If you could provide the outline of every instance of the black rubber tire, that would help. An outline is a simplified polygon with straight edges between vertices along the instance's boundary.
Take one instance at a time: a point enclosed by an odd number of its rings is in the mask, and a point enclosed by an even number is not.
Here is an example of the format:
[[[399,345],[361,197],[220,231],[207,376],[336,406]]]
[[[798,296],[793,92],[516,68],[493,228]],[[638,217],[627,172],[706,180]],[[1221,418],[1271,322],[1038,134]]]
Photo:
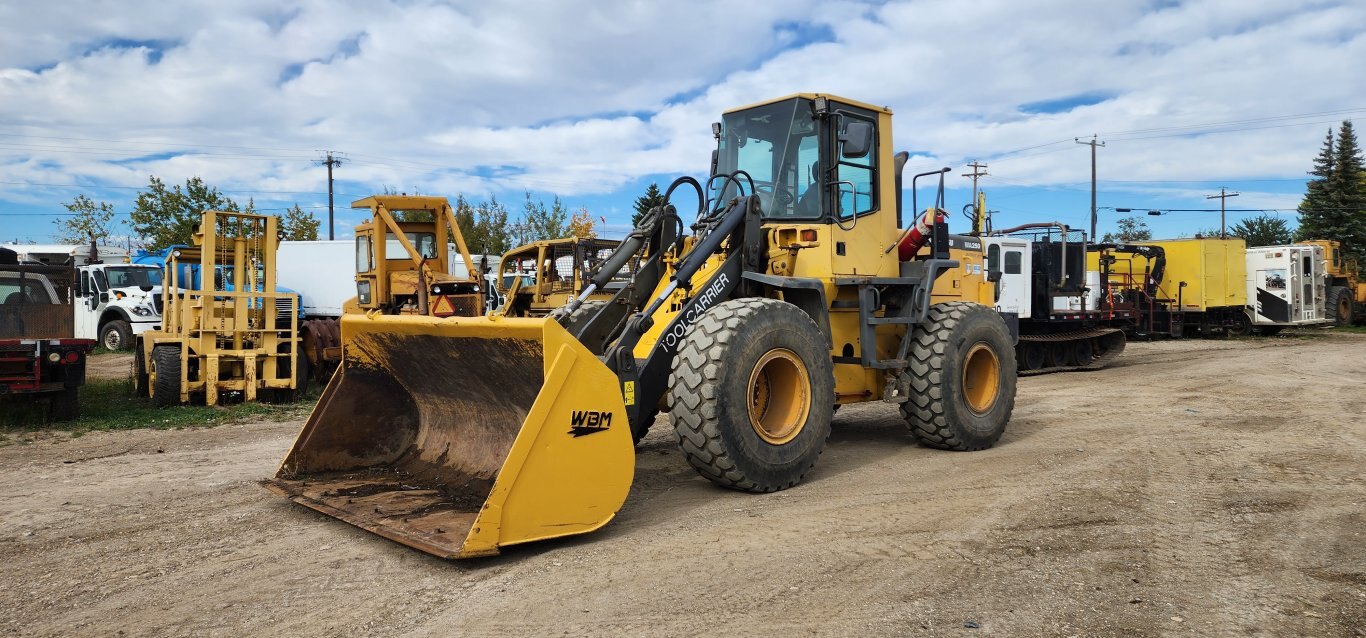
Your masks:
[[[834,400],[833,364],[824,335],[810,317],[794,305],[768,298],[748,298],[725,301],[708,310],[687,332],[671,365],[669,402],[674,429],[685,458],[703,476],[717,485],[748,492],[772,492],[797,485],[817,461],[830,434]],[[761,438],[749,421],[749,377],[762,357],[777,349],[787,349],[799,359],[809,380],[809,403],[805,420],[791,439],[778,445]]]
[[[1040,343],[1021,341],[1017,346],[1017,360],[1021,370],[1036,370],[1044,367],[1048,359],[1046,347]]]
[[[1326,318],[1332,321],[1335,326],[1351,325],[1354,313],[1353,300],[1350,290],[1345,287],[1335,286],[1329,289],[1327,296]]]
[[[140,338],[136,338],[134,347],[133,366],[133,396],[140,398],[144,398],[148,397],[150,379],[145,360],[145,342]]]
[[[171,345],[158,345],[153,348],[153,371],[155,375],[152,391],[152,400],[154,405],[158,407],[174,406],[180,403],[181,364],[179,347]]]
[[[311,365],[304,353],[300,352],[297,360],[299,364],[298,369],[292,375],[295,382],[295,388],[264,389],[259,391],[258,399],[270,403],[291,403],[301,400],[307,393],[311,376]],[[290,368],[288,359],[284,358],[287,352],[281,356],[281,376],[290,375]]]
[[[1095,350],[1094,346],[1090,338],[1075,341],[1072,345],[1070,356],[1073,365],[1080,366],[1084,366],[1089,364],[1094,360]]]
[[[1235,313],[1232,319],[1234,326],[1228,329],[1228,333],[1235,336],[1247,336],[1253,334],[1254,327],[1251,319],[1245,311]]]
[[[99,344],[108,350],[115,351],[128,350],[133,347],[133,334],[131,326],[127,321],[116,319],[104,324],[99,331]]]
[[[576,334],[581,325],[608,303],[602,300],[593,300],[591,301],[585,301],[580,307],[569,314],[563,325],[571,334]]]
[[[77,420],[80,414],[79,387],[72,387],[51,393],[49,408],[49,422],[65,422]]]
[[[985,306],[963,302],[951,302],[933,305],[925,323],[915,329],[908,368],[901,374],[909,376],[910,397],[899,409],[917,441],[928,447],[959,451],[971,451],[989,448],[1003,435],[1013,410],[1017,379],[1014,351],[1005,323],[997,313]],[[984,344],[997,356],[999,366],[997,391],[989,409],[979,415],[969,406],[962,387],[962,367],[968,354],[978,344]]]

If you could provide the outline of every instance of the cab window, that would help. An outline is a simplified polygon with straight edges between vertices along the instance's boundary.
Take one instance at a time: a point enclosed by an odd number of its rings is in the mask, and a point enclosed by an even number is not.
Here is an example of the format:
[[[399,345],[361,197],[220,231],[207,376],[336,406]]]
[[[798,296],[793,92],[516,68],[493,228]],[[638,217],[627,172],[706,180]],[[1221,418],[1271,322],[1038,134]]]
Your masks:
[[[847,126],[849,122],[860,121],[872,123],[872,139],[867,154],[861,157],[850,157],[841,151],[837,166],[837,177],[839,193],[839,217],[844,219],[874,211],[877,207],[876,179],[877,167],[877,133],[875,116],[850,109],[840,108],[842,126]]]
[[[356,272],[361,273],[373,271],[374,266],[374,262],[371,243],[369,234],[356,237]]]

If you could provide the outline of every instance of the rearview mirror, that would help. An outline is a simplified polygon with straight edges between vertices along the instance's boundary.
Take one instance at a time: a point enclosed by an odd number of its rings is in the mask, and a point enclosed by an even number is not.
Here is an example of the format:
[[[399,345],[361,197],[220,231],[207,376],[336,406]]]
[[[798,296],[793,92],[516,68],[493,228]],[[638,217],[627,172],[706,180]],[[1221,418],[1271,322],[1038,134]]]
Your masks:
[[[871,123],[863,121],[847,121],[838,137],[841,148],[841,155],[845,158],[865,158],[871,149],[873,128]]]

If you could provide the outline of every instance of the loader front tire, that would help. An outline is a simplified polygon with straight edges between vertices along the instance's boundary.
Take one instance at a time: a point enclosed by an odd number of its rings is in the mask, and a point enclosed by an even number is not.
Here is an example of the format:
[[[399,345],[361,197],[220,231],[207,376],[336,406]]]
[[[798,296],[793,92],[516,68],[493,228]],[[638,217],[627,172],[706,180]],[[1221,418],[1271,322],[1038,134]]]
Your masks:
[[[927,447],[959,451],[981,450],[993,446],[1003,433],[1013,409],[1017,378],[1015,354],[1006,326],[998,314],[986,306],[961,301],[933,305],[924,324],[915,328],[908,367],[902,374],[909,376],[910,395],[899,409],[916,439]]]
[[[833,365],[825,337],[808,315],[792,304],[765,298],[748,298],[725,301],[707,311],[686,333],[673,360],[669,384],[669,405],[676,436],[686,459],[701,475],[721,486],[748,492],[771,492],[795,486],[816,463],[830,434],[834,400]]]
[[[159,408],[180,404],[181,363],[179,347],[168,345],[153,346],[153,371],[154,375],[152,393],[153,404]]]

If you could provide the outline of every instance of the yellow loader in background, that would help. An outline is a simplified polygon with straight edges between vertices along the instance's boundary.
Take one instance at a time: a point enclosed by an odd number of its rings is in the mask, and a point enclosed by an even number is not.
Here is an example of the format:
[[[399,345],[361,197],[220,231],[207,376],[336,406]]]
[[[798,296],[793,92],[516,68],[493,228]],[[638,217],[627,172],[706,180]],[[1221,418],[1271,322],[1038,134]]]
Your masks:
[[[514,248],[501,256],[497,279],[499,292],[504,301],[499,311],[502,315],[516,317],[542,317],[572,301],[585,288],[589,276],[598,263],[606,259],[621,242],[617,240],[569,237],[559,239],[538,241]],[[590,299],[605,302],[615,294],[609,283],[609,288],[598,290]],[[629,278],[629,272],[623,272],[624,277]]]
[[[467,248],[447,198],[430,196],[375,195],[352,202],[351,208],[370,210],[370,219],[355,227],[357,296],[342,304],[344,314],[368,313],[445,316],[482,316],[485,311],[483,288],[485,284]],[[326,382],[341,359],[341,334],[339,321],[335,319],[313,319],[300,324],[302,351],[319,380]],[[451,264],[446,245],[451,239],[454,243],[465,268],[465,275],[451,274],[455,264]],[[407,217],[419,218],[408,222]]]
[[[963,265],[950,258],[948,231],[931,208],[929,233],[902,231],[901,171],[908,154],[892,152],[890,110],[828,95],[798,94],[733,110],[712,128],[718,144],[707,183],[680,177],[665,192],[665,205],[651,210],[596,271],[577,300],[546,318],[478,318],[368,313],[343,317],[343,362],[268,488],[296,502],[439,557],[460,558],[491,555],[508,545],[588,532],[608,523],[626,499],[634,474],[633,440],[646,433],[660,408],[668,409],[683,455],[699,473],[717,485],[753,493],[794,487],[811,470],[825,445],[836,405],[876,400],[896,403],[912,434],[926,447],[976,451],[997,443],[1014,407],[1016,371],[1011,333],[1000,315],[976,301],[984,285],[964,283]],[[632,280],[605,303],[585,303],[633,259],[640,259]],[[671,198],[683,186],[697,192],[697,217],[683,220]],[[956,301],[935,303],[937,288]]]

